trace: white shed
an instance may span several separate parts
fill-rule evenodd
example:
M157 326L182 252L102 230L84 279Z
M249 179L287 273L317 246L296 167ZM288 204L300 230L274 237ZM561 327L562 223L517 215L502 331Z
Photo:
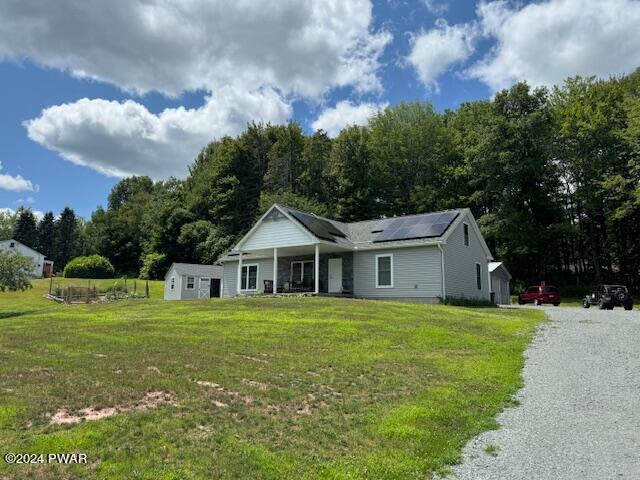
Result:
M53 269L53 262L46 259L45 255L33 249L14 239L10 239L8 240L0 241L0 250L18 253L29 258L33 261L34 267L31 273L32 276L38 278L51 276Z
M499 305L510 305L510 281L512 277L502 262L489 262L489 271L491 283L491 291L494 296L495 303Z
M166 274L165 279L164 300L177 300L220 297L222 290L222 279L223 267L219 265L210 265L179 263L173 263Z

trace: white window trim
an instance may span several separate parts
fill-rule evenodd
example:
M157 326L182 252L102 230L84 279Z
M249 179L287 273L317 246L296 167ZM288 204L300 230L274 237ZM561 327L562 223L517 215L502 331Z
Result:
M302 261L291 261L290 274L290 282L294 282L293 275L293 265L296 264L301 264L301 271L300 273L301 275L299 280L295 280L302 282L304 277L304 265L305 263L309 263L314 264L314 260L304 260ZM312 275L312 279L314 278Z
M463 222L463 245L469 248L470 246L470 226L467 222ZM465 226L466 228L466 232L467 232L465 237Z
M241 271L241 291L250 292L255 292L258 290L259 282L259 264L255 263L247 264L243 263L242 265L242 269L247 268L246 286L247 285L248 287L249 267L250 267L256 266L256 288L252 289L246 288L242 288L244 283L244 279Z
M185 278L185 289L188 290L194 290L195 288L196 281L196 277L192 275L186 275ZM189 287L189 278L193 278L193 286L191 287Z
M175 276L172 276L170 279L170 291L175 291Z
M394 288L394 261L392 252L387 254L379 254L375 256L375 276L376 288ZM390 259L391 281L390 285L379 285L379 257L389 257Z
M475 263L476 267L475 271L476 277L476 288L481 291L482 289L482 267L480 263Z

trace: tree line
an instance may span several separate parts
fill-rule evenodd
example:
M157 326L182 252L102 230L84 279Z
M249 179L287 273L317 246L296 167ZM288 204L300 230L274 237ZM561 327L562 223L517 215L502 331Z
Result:
M171 261L212 263L237 241L272 203L276 202L343 221L354 221L464 207L472 210L495 257L505 263L518 284L544 280L562 285L618 280L639 288L640 250L636 240L640 234L640 69L628 76L606 79L575 77L552 89L534 88L522 82L496 94L493 99L463 103L457 109L439 112L426 102L400 103L373 116L366 126L347 126L333 139L321 130L307 135L297 123L278 125L251 123L238 137L225 137L208 144L195 159L186 178L154 182L148 177L123 178L111 191L106 208L98 207L86 222L76 218L68 208L55 221L50 213L34 228L30 220L22 236L50 249L58 270L69 260L71 253L106 255L119 273L161 277Z

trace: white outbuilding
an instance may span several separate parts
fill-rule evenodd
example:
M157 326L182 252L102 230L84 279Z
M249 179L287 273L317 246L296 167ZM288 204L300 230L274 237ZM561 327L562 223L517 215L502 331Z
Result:
M187 264L186 263L173 263L166 274L165 279L164 300L175 300L213 298L220 297L222 290L222 283L223 267L219 265Z
M5 251L14 252L29 258L33 261L34 267L30 275L36 278L49 277L53 275L53 261L47 260L45 255L22 243L14 239L10 239L8 240L0 241L0 250Z
M495 303L499 305L510 305L510 285L511 275L502 262L490 262L488 266L491 284L491 292L494 298Z

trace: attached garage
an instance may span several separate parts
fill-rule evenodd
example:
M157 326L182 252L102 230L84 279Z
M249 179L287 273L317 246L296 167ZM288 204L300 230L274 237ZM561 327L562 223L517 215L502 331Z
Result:
M173 263L166 274L165 279L164 300L171 300L198 299L220 297L222 290L222 279L223 267L219 265L209 265L178 263Z
M496 304L501 305L510 305L510 284L511 276L510 274L502 262L489 262L489 270L491 285L491 294Z

